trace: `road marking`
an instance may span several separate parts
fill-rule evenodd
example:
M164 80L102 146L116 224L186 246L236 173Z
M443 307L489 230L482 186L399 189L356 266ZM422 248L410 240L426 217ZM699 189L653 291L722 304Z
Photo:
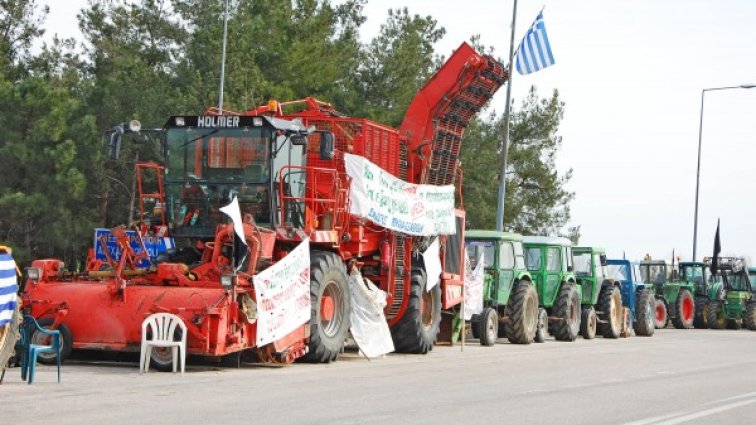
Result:
M624 425L675 425L729 410L756 403L756 392L753 392L708 403L706 405L717 404L728 401L729 403L706 409L695 411L682 411L670 414L652 417L628 423ZM747 399L740 401L735 400Z

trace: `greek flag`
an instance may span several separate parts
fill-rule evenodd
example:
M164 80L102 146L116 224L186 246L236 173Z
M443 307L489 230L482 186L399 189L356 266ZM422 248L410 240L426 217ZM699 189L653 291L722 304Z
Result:
M4 326L11 321L14 312L16 308L18 287L17 284L16 265L11 255L6 253L0 253L0 327Z
M555 62L549 43L543 19L542 12L540 12L530 29L527 32L518 48L516 56L516 69L522 75L533 73L554 64Z

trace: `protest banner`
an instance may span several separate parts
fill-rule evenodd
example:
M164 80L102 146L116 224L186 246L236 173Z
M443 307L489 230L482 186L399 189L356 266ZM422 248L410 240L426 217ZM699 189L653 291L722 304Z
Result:
M383 227L407 234L419 236L429 236L443 234L452 234L456 233L454 210L454 185L441 186L412 184L395 177L363 157L345 153L346 172L352 180L350 188L350 213L369 220Z
M256 342L258 347L279 340L310 320L311 314L310 285L310 267L309 240L306 239L280 261L259 273L253 277L257 306L257 331Z

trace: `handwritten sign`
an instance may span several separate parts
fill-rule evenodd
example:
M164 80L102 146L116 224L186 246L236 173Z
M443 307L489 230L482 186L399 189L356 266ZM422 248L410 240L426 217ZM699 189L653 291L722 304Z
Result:
M303 324L309 321L311 316L309 240L306 239L280 261L253 277L256 296L258 314L257 321L257 346L260 347L283 338Z
M350 213L369 220L383 227L411 235L428 236L443 234L454 234L456 230L454 216L454 185L439 186L411 184L395 177L363 157L345 153L346 172L352 180L350 188Z

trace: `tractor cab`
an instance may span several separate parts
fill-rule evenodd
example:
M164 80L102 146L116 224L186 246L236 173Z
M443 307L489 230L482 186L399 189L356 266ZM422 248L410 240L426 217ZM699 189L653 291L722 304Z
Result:
M582 304L595 304L600 290L605 281L610 278L607 268L607 259L605 249L597 247L584 247L573 247L574 270L575 275L583 290L582 299Z
M663 287L668 281L670 277L671 269L664 261L658 260L651 260L649 261L644 261L639 264L642 279L647 284L651 284L658 288Z
M694 284L696 289L696 295L704 295L707 293L710 279L708 266L701 262L679 262L679 280L690 282Z
M750 270L744 258L740 257L718 257L716 263L713 267L713 275L710 282L712 286L709 291L709 304L707 314L708 326L715 329L721 329L725 327L738 328L745 326L752 330L756 330L756 304L753 293L756 288L752 283ZM714 263L713 259L706 257L703 262L709 267Z

